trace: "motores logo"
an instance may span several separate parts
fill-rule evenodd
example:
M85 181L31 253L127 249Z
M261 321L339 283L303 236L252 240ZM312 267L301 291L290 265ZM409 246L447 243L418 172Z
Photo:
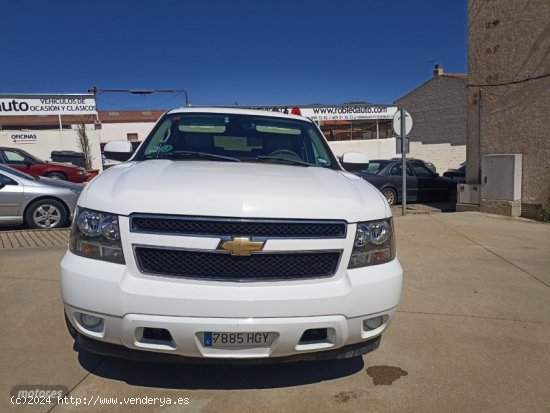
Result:
M35 398L56 398L64 396L68 393L68 389L66 386L56 385L17 385L11 389L11 394L12 398L22 399Z

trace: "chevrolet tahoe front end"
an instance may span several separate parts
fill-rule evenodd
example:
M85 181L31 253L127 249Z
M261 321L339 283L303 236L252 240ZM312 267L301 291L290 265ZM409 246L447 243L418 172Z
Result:
M130 161L113 167L89 184L78 201L69 248L61 264L61 285L67 323L72 335L85 349L102 354L142 359L197 361L278 361L352 357L377 349L382 334L394 316L400 297L403 272L395 253L395 237L391 212L383 196L363 179L342 170L315 124L299 116L231 109L197 108L175 110L164 115Z

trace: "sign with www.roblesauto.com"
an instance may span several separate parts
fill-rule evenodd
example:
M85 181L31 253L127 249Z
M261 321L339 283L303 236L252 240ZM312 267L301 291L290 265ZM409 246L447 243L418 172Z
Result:
M76 115L97 114L95 99L93 95L78 95L74 94L52 95L12 95L0 94L0 116L48 115Z

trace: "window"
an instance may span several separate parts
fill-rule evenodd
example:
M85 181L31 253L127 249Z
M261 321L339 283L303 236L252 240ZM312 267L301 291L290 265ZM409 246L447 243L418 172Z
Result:
M433 173L427 168L422 165L416 164L413 167L416 176L423 177L432 177L433 175Z
M4 156L7 162L7 163L16 164L24 164L25 162L25 157L23 156L17 152L8 150L4 150Z
M391 168L390 175L395 176L402 176L402 164L396 164L392 169ZM411 171L410 165L407 165L407 176L413 176L412 169Z
M14 180L4 175L0 174L0 185L19 185Z
M368 164L367 172L377 174L383 169L386 167L387 163L388 162L372 161ZM400 174L400 168L399 170L399 176Z

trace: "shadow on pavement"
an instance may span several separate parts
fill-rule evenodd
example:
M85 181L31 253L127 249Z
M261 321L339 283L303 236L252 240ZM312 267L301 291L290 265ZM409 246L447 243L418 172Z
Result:
M124 382L137 386L172 389L256 389L277 388L308 384L331 380L355 374L364 368L363 357L357 357L341 360L299 362L275 364L253 365L209 365L175 364L142 362L98 356L88 352L75 345L74 350L78 352L78 358L82 367L93 374L100 377Z

